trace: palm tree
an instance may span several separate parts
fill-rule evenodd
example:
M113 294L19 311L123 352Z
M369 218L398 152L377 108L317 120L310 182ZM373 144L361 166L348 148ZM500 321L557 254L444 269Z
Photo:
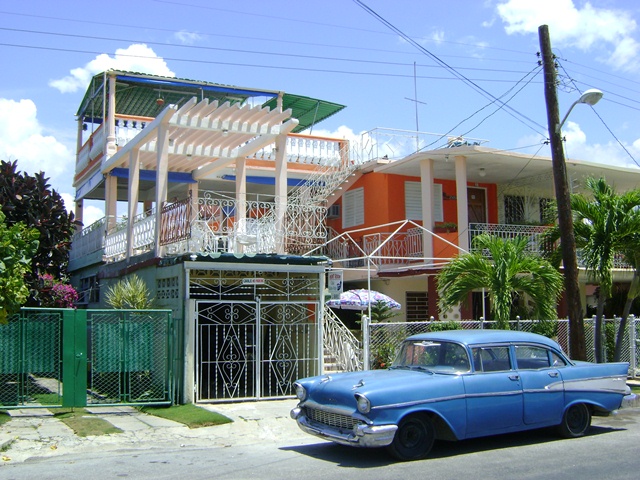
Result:
M488 291L492 312L499 328L508 328L513 300L518 295L524 294L530 299L534 309L533 313L539 320L556 318L556 305L563 287L563 276L547 260L527 252L528 239L524 237L516 237L512 239L505 239L484 234L474 238L473 244L476 251L460 255L447 264L437 276L437 285L441 296L440 305L443 310L465 301L471 291L482 289Z
M621 250L626 263L634 268L634 272L633 277L629 288L618 331L615 346L614 361L621 361L622 346L628 318L633 302L640 294L640 229L635 233L627 237ZM636 217L640 217L640 210L634 207L630 216ZM640 218L633 219L640 224Z
M616 253L626 249L631 256L635 246L633 242L640 227L640 216L637 212L640 202L640 191L636 190L621 194L617 194L604 178L588 178L586 183L590 196L575 193L571 197L571 204L574 216L574 229L577 245L580 249L580 258L591 278L599 284L599 293L596 313L595 334L595 358L597 363L603 361L602 342L602 324L604 304L611 295L613 280L613 269Z

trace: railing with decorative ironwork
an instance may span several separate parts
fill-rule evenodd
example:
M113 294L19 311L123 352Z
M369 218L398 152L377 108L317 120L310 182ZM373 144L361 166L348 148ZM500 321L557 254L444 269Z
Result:
M487 223L473 223L469 225L469 238L472 252L473 250L473 239L477 236L483 234L488 234L505 239L511 239L517 237L524 237L528 239L527 251L541 255L544 253L543 233L550 228L548 226L532 225L491 224Z
M358 167L359 157L350 152L350 145L348 141L336 139L317 139L310 137L304 142L327 144L326 150L334 153L323 162L317 162L317 167L311 170L302 184L290 192L288 198L288 203L297 205L318 204L322 203L352 175Z
M333 370L336 371L357 371L362 370L362 344L341 321L329 307L324 310L323 331L323 343L325 363L325 371Z

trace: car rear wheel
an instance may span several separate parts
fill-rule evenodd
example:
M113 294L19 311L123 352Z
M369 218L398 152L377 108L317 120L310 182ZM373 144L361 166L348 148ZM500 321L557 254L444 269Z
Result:
M584 436L591 424L591 413L589 407L585 404L581 403L570 406L565 412L563 416L562 422L559 426L559 433L566 438L574 438Z
M431 450L435 440L435 431L432 421L425 415L414 415L404 418L400 423L395 435L393 442L389 445L388 449L392 455L398 459L403 461L420 459L426 457Z

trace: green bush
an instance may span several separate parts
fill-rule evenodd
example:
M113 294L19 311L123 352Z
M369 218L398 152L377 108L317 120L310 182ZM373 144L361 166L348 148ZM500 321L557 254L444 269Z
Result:
M429 327L429 332L436 332L450 330L461 330L462 328L461 323L454 321L450 320L448 321L440 321L431 323Z

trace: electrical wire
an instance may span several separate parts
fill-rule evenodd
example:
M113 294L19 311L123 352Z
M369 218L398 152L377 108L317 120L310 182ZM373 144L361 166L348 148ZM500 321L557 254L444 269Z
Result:
M640 167L640 163L636 160L632 154L618 138L604 120L594 107L590 105L592 110L600 120L607 130L612 136L620 146L627 154L636 165ZM557 62L559 66L576 90L578 90L576 83L568 73L562 64L562 62Z
M390 29L400 36L406 41L433 60L445 69L461 80L466 84L486 98L492 100L502 103L499 99L470 79L460 73L437 56L418 43L394 25L365 4L360 0L352 0L364 10ZM537 133L536 130L524 121L525 120L543 129L544 127L520 112L505 104L505 111L514 118L521 123L532 130Z

